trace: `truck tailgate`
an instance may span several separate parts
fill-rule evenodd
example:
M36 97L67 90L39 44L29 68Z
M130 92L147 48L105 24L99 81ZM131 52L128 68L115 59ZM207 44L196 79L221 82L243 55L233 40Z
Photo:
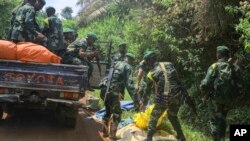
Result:
M5 60L0 60L0 87L15 88L25 89L40 90L56 91L75 92L80 92L84 91L85 86L87 83L87 75L88 67L84 66L69 65L61 64L51 64L29 63L25 63L17 61Z

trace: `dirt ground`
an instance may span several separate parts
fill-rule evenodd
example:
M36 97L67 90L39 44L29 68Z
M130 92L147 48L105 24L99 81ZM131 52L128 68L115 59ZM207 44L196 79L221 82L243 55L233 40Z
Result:
M101 124L96 122L92 119L88 118L93 113L88 111L84 109L79 109L79 113L77 121L77 124L75 129L66 128L61 125L53 118L47 113L36 113L29 111L23 111L13 116L8 117L4 120L0 122L0 141L106 141L102 137L101 129L102 129Z
M0 141L103 141L101 133L101 124L94 121L94 120L87 118L88 116L87 112L83 110L79 110L79 114L76 127L75 129L66 128L61 125L55 121L55 119L50 118L50 116L46 114L29 113L29 112L21 114L8 118L5 120L1 121L0 126Z

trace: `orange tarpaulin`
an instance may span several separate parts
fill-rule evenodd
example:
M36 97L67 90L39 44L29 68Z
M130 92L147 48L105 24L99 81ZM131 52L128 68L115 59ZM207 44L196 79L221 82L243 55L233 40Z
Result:
M18 60L26 62L46 63L60 63L61 59L61 58L51 52L46 48L43 46L39 45L29 42L21 42L17 44L14 43L9 41L0 40L0 59L13 60Z
M15 60L16 60L16 55L17 57L16 52L16 44L12 42L3 40L0 40L0 59Z
M40 45L35 44L30 42L21 42L17 44L17 60L28 62L46 63L60 63L61 59L61 58L51 52L46 48Z

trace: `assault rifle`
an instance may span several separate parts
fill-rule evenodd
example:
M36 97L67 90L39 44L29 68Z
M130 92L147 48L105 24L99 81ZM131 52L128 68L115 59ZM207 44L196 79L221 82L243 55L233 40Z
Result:
M110 90L111 80L113 75L114 69L114 62L113 60L109 69L109 73L107 79L107 85L105 94L104 98L104 102L105 102L108 94Z

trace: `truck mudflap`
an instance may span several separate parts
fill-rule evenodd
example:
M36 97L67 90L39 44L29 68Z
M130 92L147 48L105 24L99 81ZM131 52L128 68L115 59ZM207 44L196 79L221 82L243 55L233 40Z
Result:
M77 107L75 108L81 107L82 104L78 101L72 100L56 99L50 98L46 98L44 102L46 106L46 103L55 103L64 104L62 105ZM19 95L15 94L1 94L0 97L0 103L22 103L25 101L20 100Z

